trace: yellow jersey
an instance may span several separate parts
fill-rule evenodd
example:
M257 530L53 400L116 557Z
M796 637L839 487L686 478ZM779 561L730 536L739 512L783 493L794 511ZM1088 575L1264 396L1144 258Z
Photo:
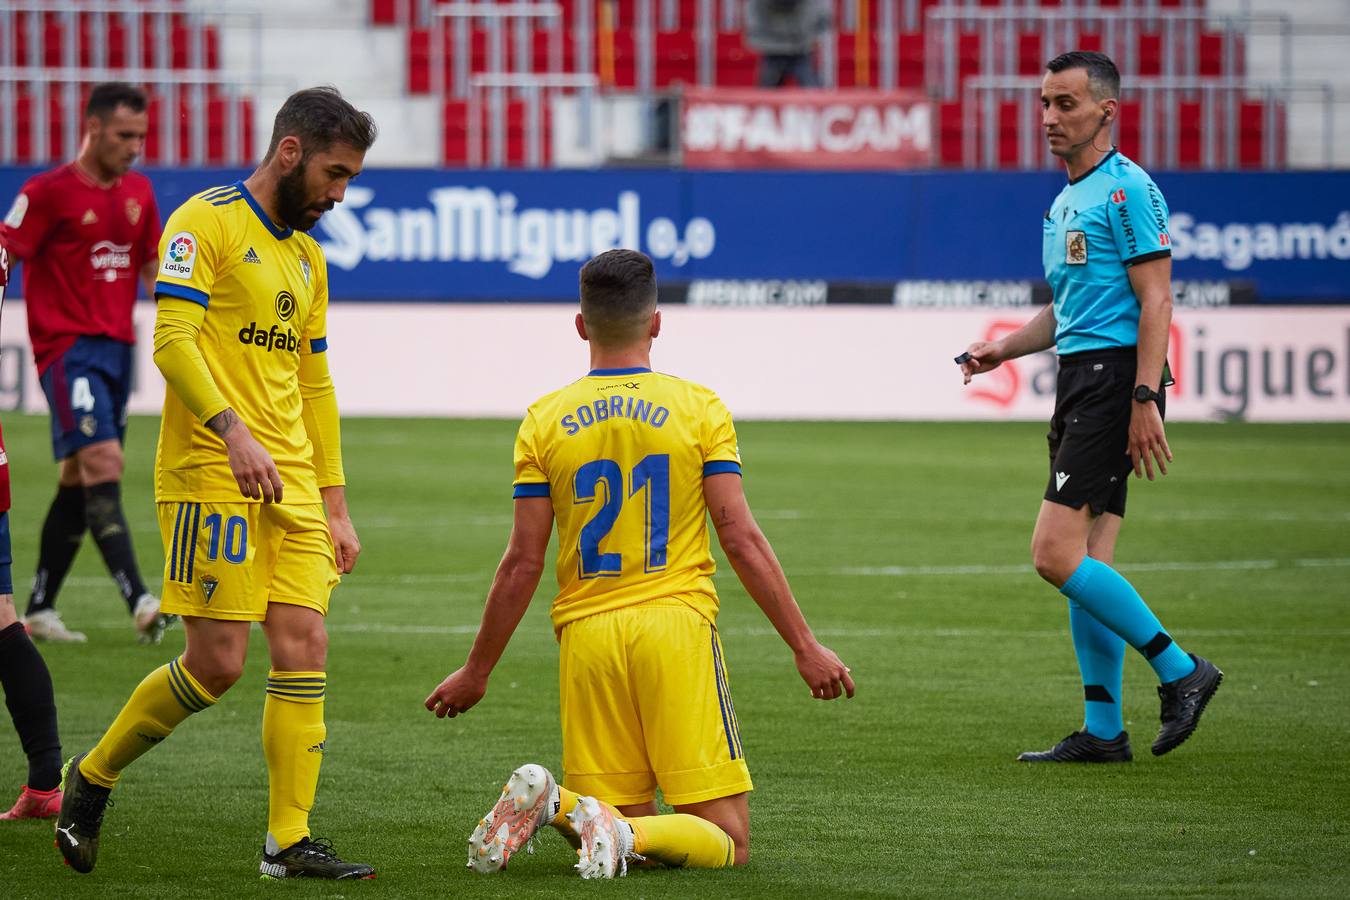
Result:
M326 351L327 273L322 249L308 235L274 225L241 181L194 195L170 216L161 239L156 294L192 301L207 308L197 344L220 393L274 460L284 486L283 499L286 504L321 503L310 442L303 423L298 374L300 355ZM203 426L171 388L166 390L155 468L157 501L245 501L229 468L223 442Z
M674 597L714 622L719 606L712 578L716 567L710 552L703 478L713 474L741 471L736 435L729 410L709 388L643 368L598 370L531 405L519 430L515 447L515 497L550 496L560 538L556 570L559 591L550 609L555 630L581 617L654 600Z

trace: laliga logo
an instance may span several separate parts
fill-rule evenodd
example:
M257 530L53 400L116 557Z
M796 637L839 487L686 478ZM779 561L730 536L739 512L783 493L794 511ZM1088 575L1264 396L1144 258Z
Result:
M184 236L180 236L171 243L168 249L168 256L170 260L176 263L180 263L193 254L194 250L194 246L190 238Z

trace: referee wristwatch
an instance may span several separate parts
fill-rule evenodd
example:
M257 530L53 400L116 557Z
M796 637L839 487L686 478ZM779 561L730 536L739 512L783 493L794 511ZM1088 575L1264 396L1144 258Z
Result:
M1159 392L1154 391L1146 385L1140 384L1134 389L1133 396L1134 401L1141 403L1156 402L1163 398Z

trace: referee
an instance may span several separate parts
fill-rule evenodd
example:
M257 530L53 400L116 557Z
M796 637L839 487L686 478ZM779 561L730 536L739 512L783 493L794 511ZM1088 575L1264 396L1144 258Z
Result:
M1049 61L1042 88L1043 124L1051 153L1063 160L1069 179L1043 220L1043 263L1054 301L1022 328L999 341L971 343L961 365L966 382L1008 360L1056 346L1059 357L1056 403L1048 434L1051 472L1031 544L1036 571L1068 598L1071 632L1084 687L1085 725L1047 751L1022 753L1018 759L1029 762L1128 762L1133 758L1121 711L1122 670L1126 643L1144 655L1160 679L1161 729L1151 748L1154 755L1165 754L1188 739L1224 676L1213 664L1177 645L1138 593L1111 565L1124 514L1129 472L1154 480L1172 458L1164 430L1167 343L1171 317L1171 256L1167 204L1148 174L1113 148L1111 131L1119 109L1120 72L1101 52L1073 51Z

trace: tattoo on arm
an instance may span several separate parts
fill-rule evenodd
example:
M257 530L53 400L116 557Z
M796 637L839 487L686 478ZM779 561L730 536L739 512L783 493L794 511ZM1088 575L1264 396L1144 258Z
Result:
M716 518L716 524L719 528L734 524L735 520L731 518L730 513L724 504L720 509L719 513Z
M227 408L205 422L207 428L221 438L225 437L240 420L231 408Z

